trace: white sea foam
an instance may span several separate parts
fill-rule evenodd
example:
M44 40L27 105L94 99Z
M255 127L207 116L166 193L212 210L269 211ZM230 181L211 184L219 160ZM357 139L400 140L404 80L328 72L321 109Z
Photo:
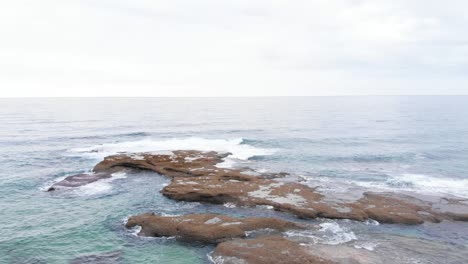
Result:
M52 185L65 179L68 176L63 176L61 177L53 179L55 180L48 181L43 184L39 187L39 190L46 192L47 192Z
M109 143L88 147L71 149L70 152L73 155L78 155L92 158L101 159L107 156L119 153L126 153L149 152L164 153L176 150L184 150L215 151L223 153L231 153L220 166L223 167L229 167L233 165L236 160L247 160L252 157L257 156L271 155L277 150L273 149L260 148L246 144L242 144L243 138L229 139L209 139L192 137L190 138L175 138L163 140L147 139L136 141L129 141L113 143Z
M411 184L416 189L427 191L445 193L452 194L460 196L468 197L468 179L442 178L419 174L405 174L394 177L394 180L398 182L407 182Z
M367 225L376 226L380 225L381 224L377 221L372 219L367 219L364 223Z
M324 243L326 244L335 245L348 242L353 240L357 240L357 238L354 232L348 230L340 226L338 223L334 222L329 222L331 223L324 223L320 224L320 231L326 234L330 234L326 237L329 238Z
M320 228L318 231L314 230L293 230L285 232L285 236L294 237L305 238L310 241L314 243L326 244L331 245L336 245L346 243L357 239L357 238L353 231L341 226L335 222L328 222L319 224Z
M342 180L338 181L330 177L303 177L306 179L305 183L312 187L319 186L321 192L338 194L348 196L353 193L349 191L356 187L363 187L366 189L371 189L374 191L409 191L422 194L437 195L452 195L464 198L468 198L468 179L453 178L432 176L423 174L403 173L389 176L386 180L380 181L374 181Z
M141 226L137 225L131 228L128 228L127 231L128 233L134 236L137 236L138 238L138 235L140 232L142 228Z
M84 196L99 195L100 194L107 193L112 190L112 182L118 179L122 179L127 178L127 174L122 172L112 173L112 177L105 179L100 180L86 185L81 186L75 189L75 193L77 193Z
M237 207L236 204L232 203L227 203L223 204L224 207L229 208L236 208Z
M210 252L208 255L207 253L208 258L211 263L218 264L234 263L239 264L247 264L247 263L244 259L236 258L238 257L226 256L220 256L212 257Z
M307 238L305 239L309 242L310 241L314 243L318 243L322 241L322 239L316 231L308 230L291 230L284 233L287 237L300 238Z
M394 175L384 182L355 182L355 184L365 187L372 188L376 187L385 190L394 190L409 191L432 194L447 194L461 197L468 198L468 179L461 179L442 177L436 177L428 175L404 173L402 174Z
M365 242L361 243L358 243L354 245L355 248L360 249L365 249L369 251L374 251L374 250L378 245L377 243L369 242Z
M177 217L183 215L181 214L174 214L164 213L164 212L159 214L162 216L169 217Z

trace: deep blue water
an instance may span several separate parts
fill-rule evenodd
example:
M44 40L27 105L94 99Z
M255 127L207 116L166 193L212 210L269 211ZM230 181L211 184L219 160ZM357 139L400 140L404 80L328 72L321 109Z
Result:
M102 157L120 151L136 151L184 149L210 149L234 153L227 162L269 171L283 171L331 186L341 184L445 196L452 195L468 197L468 96L382 96L375 97L238 98L185 98L29 99L0 99L0 206L2 221L0 236L0 263L65 263L79 256L115 251L121 253L122 263L208 263L206 255L213 249L209 246L181 244L171 240L139 238L123 228L125 218L133 214L149 211L171 214L194 212L232 212L223 207L193 203L179 203L163 198L158 191L168 180L152 174L129 175L112 181L99 183L66 193L52 194L44 191L51 183L65 176L90 170ZM369 240L375 232L412 238L433 240L450 247L443 252L462 252L461 257L454 255L452 263L463 263L468 242L468 229L466 224L445 223L439 226L404 227L379 225L378 230L360 223L338 223L357 237L353 244ZM256 210L237 208L232 213L240 215L259 214ZM261 214L289 218L281 214L264 210ZM424 253L415 253L412 257L424 259ZM383 254L387 247L381 246Z

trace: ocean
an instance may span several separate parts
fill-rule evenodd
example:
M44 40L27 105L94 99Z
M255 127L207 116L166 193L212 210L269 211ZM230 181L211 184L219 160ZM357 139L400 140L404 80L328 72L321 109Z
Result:
M129 216L145 212L171 215L212 212L242 216L269 216L295 220L292 216L270 210L257 210L253 208L230 208L220 205L172 201L162 196L159 190L169 183L169 179L148 172L135 175L124 174L64 192L52 193L46 191L50 185L67 176L90 171L96 163L106 156L121 152L164 151L182 149L209 150L232 153L222 164L227 167L249 167L261 172L286 172L301 178L307 184L320 187L322 191L349 194L356 190L395 191L424 196L468 198L468 96L356 96L352 97L277 97L255 98L73 98L0 99L0 214L2 219L0 233L0 263L67 263L93 259L88 255L112 254L107 261L125 263L211 263L208 256L214 246L178 242L171 238L144 238L136 236L134 231L125 229L124 224ZM468 263L468 223L458 222L406 226L344 220L316 219L307 221L321 227L318 232L286 233L290 236L302 236L311 243L361 248L383 257L397 254L402 257L398 263Z

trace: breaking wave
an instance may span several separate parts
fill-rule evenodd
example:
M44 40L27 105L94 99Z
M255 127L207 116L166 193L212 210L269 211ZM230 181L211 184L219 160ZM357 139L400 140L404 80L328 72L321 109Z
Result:
M119 153L154 152L167 152L175 150L188 150L211 151L215 151L223 153L231 153L224 163L226 167L231 166L235 160L247 160L253 157L258 156L271 155L277 150L257 147L244 143L244 139L240 138L232 139L209 139L193 137L190 138L175 138L163 140L146 139L135 141L128 141L102 144L88 147L71 149L69 152L73 155L85 156L91 158L101 159L107 156Z
M461 197L468 198L467 189L468 191L468 179L459 179L442 177L438 177L422 174L403 173L405 174L392 175L385 182L355 182L359 185L366 187L376 187L384 189L399 190L406 190L426 193L437 194L435 193L453 195Z

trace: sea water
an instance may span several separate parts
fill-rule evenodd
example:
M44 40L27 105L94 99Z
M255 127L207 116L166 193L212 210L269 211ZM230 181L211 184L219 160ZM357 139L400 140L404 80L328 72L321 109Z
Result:
M0 263L67 263L77 258L111 253L119 256L106 261L126 263L209 263L208 255L213 246L180 243L170 238L143 238L124 228L125 221L131 215L150 211L160 214L173 215L214 212L242 216L269 216L295 220L291 216L272 211L268 208L238 208L229 204L224 206L195 203L176 202L163 197L159 192L170 180L153 173L122 174L65 192L50 193L45 191L51 184L69 175L87 172L105 156L121 152L169 151L180 149L211 150L232 153L221 165L225 167L247 166L262 172L285 172L301 177L306 183L323 185L322 192L347 192L346 188L350 186L373 190L405 191L420 195L453 196L468 198L468 96L370 96L362 97L196 98L88 98L0 99ZM402 256L401 263L468 263L468 224L450 222L417 226L384 225L371 222L364 223L318 219L307 221L317 225L317 229L297 233L289 232L284 236L299 237L305 242L327 245L349 245L355 248L375 252L383 256L400 252Z

